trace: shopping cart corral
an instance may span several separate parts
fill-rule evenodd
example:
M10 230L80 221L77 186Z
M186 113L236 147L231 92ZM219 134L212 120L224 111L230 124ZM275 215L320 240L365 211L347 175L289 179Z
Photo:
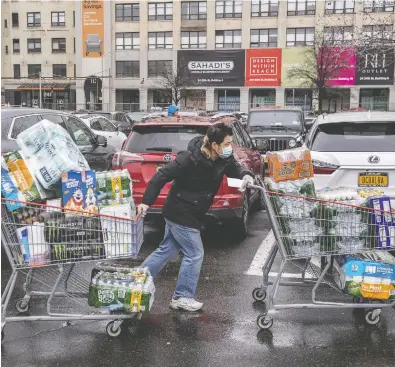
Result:
M323 287L330 287L340 292L344 293L339 284L339 274L336 267L337 259L349 258L358 254L380 250L395 250L390 243L395 245L395 238L389 239L385 244L377 233L373 215L385 215L394 218L393 213L336 202L301 196L291 195L270 191L265 184L261 186L251 186L251 188L263 191L262 195L275 239L275 243L270 249L262 268L263 274L263 280L262 285L254 289L252 294L255 301L267 301L267 312L260 314L257 319L258 326L262 329L268 329L272 327L274 318L282 309L363 309L366 323L370 325L376 325L380 320L381 309L395 307L395 300L389 300L360 297L349 297L349 302L336 302L319 300L317 296L317 289ZM280 286L305 287L311 287L311 303L281 304L277 302L277 295ZM295 265L300 271L298 279L292 280L283 276L285 267L290 264ZM280 264L273 280L269 280L269 276L278 253L280 257ZM356 238L354 229L363 231L360 236Z
M2 295L2 317L1 322L2 338L4 325L11 322L32 321L110 320L106 329L109 336L117 336L121 333L122 322L127 319L140 319L142 315L140 308L124 312L120 309L96 308L88 305L92 277L99 271L115 260L136 258L143 243L144 225L142 216L132 219L90 213L32 203L23 203L23 207L19 210L11 212L6 208L6 200L2 198L1 205L1 241L12 267L12 273ZM23 297L18 300L15 306L19 314L15 315L8 308L14 292L18 292L19 277L24 277L23 286ZM31 300L47 297L44 313L38 306L39 314L34 316L36 303Z

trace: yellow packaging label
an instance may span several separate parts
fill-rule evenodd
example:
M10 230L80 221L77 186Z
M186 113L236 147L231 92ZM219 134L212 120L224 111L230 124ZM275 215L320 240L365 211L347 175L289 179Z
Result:
M110 178L112 179L111 180L113 196L114 200L118 200L123 197L122 189L121 184L121 176L114 176Z
M19 190L23 192L31 189L34 182L33 177L27 167L23 159L19 159L14 155L9 157L7 164L9 171L12 172L18 186Z
M131 297L130 306L132 312L140 312L140 307L142 295L142 289L140 288L133 288L132 291Z
M366 298L381 299L385 300L389 299L391 295L391 291L395 291L395 287L391 284L373 284L362 282L360 288L363 297Z

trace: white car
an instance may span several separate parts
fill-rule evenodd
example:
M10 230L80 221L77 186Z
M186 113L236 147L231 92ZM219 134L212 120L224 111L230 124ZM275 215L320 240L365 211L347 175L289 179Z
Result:
M331 187L353 187L357 188L370 187L381 188L395 203L395 112L344 112L319 116L307 136L304 144L311 152L315 174L314 179L316 188Z
M106 118L102 116L88 115L81 115L80 118L86 125L92 129L95 134L102 136L106 138L108 144L114 147L118 150L121 150L124 142L128 137L118 129L111 121Z

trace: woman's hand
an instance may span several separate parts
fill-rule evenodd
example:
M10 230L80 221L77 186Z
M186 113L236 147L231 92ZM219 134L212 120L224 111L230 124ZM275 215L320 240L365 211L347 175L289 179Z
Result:
M249 175L245 175L243 178L242 183L239 189L240 192L245 192L246 188L247 190L248 185L253 185L254 183L254 179Z
M146 214L149 207L148 205L144 204L139 204L137 208L137 212L138 216L140 213L144 218Z

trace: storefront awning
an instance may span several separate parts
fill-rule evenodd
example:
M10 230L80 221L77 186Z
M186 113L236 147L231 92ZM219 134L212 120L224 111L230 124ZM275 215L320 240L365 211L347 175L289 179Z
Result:
M42 83L41 86L41 90L46 91L63 91L69 89L70 85L71 84L55 83ZM40 84L38 83L28 83L20 85L17 89L20 90L40 90Z

